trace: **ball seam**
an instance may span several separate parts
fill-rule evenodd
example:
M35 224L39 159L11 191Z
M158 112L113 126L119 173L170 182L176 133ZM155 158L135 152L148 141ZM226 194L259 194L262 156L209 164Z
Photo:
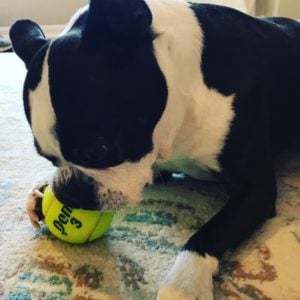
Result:
M54 202L55 199L53 198L49 201L51 201L49 205L48 206L47 210L45 212L45 219L48 212L52 206Z
M90 234L88 236L86 241L84 242L89 242L89 240L92 235L97 227L101 221L103 217L103 215L99 213L99 217L97 221L94 226L90 232Z

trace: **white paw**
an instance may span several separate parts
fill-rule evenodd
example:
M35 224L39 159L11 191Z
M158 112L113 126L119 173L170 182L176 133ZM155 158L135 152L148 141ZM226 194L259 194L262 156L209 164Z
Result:
M26 207L28 215L30 219L31 223L35 228L39 229L40 227L39 221L40 221L38 210L41 205L39 205L42 200L43 194L42 192L44 188L49 183L44 182L43 183L36 185L29 193L27 197L27 203Z
M185 251L179 254L174 265L169 272L159 290L156 300L213 300L213 276L217 271L218 267L218 263L217 259L211 256L207 255L204 257L193 252Z

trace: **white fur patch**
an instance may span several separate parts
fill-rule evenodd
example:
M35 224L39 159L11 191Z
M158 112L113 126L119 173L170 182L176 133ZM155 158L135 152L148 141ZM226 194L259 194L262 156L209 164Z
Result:
M103 204L102 210L108 210L115 209L125 204L131 206L139 202L142 198L141 193L146 183L152 183L152 166L155 160L156 156L155 152L152 152L141 159L139 162L133 163L126 162L114 167L112 167L102 170L89 169L78 166L77 167L85 173L95 179L99 184L99 189L98 191L102 206Z
M146 0L153 16L153 29L158 35L154 42L155 55L167 82L168 90L168 98L167 105L162 117L155 129L153 137L155 147L158 149L160 164L170 161L180 160L187 158L194 161L199 168L221 171L217 159L223 148L234 114L232 107L234 95L227 97L212 89L208 89L203 80L202 73L200 69L203 43L203 35L197 19L187 3L181 0ZM180 166L173 171L185 171L189 174L188 170L180 170Z
M211 256L207 255L205 257L201 256L196 253L187 251L183 251L178 256L173 266L167 275L160 288L156 300L213 300L213 275L218 271L218 263L217 259Z
M54 111L52 105L49 92L48 59L49 48L45 57L42 69L41 80L38 85L34 91L30 90L29 93L29 103L31 111L31 125L33 134L37 140L40 147L44 153L50 155L55 156L62 159L62 156L58 142L55 136L54 129L56 119Z

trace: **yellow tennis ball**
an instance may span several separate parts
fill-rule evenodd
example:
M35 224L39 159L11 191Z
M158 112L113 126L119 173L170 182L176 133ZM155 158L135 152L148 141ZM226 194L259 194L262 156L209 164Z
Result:
M108 230L112 221L114 214L113 212L103 212L91 210L75 209L64 206L54 195L49 187L46 187L42 201L42 212L45 218L44 221L50 232L61 240L71 243L79 244L95 240Z

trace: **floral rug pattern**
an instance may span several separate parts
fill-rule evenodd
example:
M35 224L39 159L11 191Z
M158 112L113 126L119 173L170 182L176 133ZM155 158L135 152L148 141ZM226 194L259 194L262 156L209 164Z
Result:
M214 183L200 183L187 179L174 179L168 183L154 186L145 191L144 199L139 206L133 209L119 211L115 216L111 229L99 240L83 245L72 245L63 243L52 236L44 226L40 232L32 228L25 211L25 202L26 194L34 182L54 171L48 162L38 156L33 149L31 135L24 117L21 95L25 71L21 62L11 53L0 54L0 232L0 299L9 300L39 300L70 299L75 300L122 299L143 300L154 299L158 286L173 263L181 247L192 233L203 224L225 204L224 192ZM215 279L215 299L251 299L300 300L300 155L293 155L280 161L278 175L278 216L270 220L235 252L226 254L220 265L220 272Z

